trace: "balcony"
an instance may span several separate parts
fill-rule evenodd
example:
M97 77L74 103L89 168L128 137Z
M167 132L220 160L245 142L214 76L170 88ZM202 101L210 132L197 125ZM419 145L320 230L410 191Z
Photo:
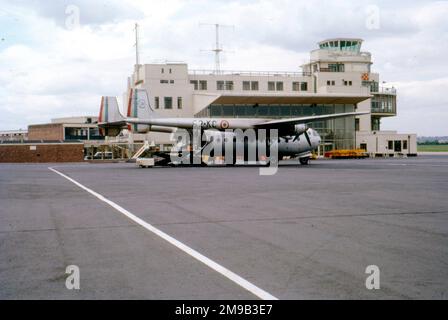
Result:
M371 102L371 111L372 115L381 117L394 116L396 115L396 89L392 87L393 88L381 87L371 87L373 96Z
M372 107L371 109L371 113L372 115L383 116L395 116L396 114L396 109L392 107Z
M394 96L388 96L384 95L382 96L375 96L372 98L371 105L371 112L372 116L377 116L381 117L394 116L396 115L396 97Z
M370 91L368 87L362 86L329 86L326 85L318 87L317 93L321 93L342 94L355 94L363 96L370 97Z
M339 51L323 49L318 49L311 51L311 61L327 61L350 62L371 62L371 54L368 52L363 52L343 51Z

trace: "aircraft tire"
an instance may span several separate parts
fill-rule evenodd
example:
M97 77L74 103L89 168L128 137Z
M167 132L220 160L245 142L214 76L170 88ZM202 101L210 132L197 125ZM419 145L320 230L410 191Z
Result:
M310 158L309 157L305 157L303 158L299 158L299 161L301 165L308 165L309 163Z

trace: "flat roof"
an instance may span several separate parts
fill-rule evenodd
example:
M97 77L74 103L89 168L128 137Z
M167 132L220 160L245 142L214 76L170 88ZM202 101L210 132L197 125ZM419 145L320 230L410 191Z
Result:
M27 127L31 129L37 128L52 127L63 127L82 128L93 128L97 127L97 123L63 123L56 122L54 123L34 124L31 124Z
M0 130L0 135L3 134L22 133L26 133L29 131L25 129L18 129L16 130Z
M0 147L9 146L14 146L18 145L22 146L35 145L58 145L79 144L84 144L84 142L83 141L71 140L27 140L23 141L17 140L15 141L4 141L0 142Z
M256 95L258 96L250 95L232 95L226 94L220 96L211 103L216 104L290 104L355 104L370 98L370 95L334 95L336 94L328 95L319 95L315 94L301 95Z

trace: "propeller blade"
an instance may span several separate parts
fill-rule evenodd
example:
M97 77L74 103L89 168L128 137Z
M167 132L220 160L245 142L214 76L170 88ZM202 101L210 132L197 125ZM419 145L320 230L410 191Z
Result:
M311 148L311 146L312 146L310 138L306 130L304 133L304 134L307 141Z

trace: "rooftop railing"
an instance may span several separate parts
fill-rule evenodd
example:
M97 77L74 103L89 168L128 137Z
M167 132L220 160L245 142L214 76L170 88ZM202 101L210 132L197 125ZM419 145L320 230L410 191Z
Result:
M371 91L371 93L383 94L387 94L396 95L397 93L397 92L396 88L392 87L391 88L385 87L379 87L377 91Z
M274 71L248 71L226 70L219 71L211 70L188 70L189 75L204 75L227 76L254 76L252 77L260 76L264 76L273 77L277 76L284 77L296 77L311 76L311 72L296 72Z

